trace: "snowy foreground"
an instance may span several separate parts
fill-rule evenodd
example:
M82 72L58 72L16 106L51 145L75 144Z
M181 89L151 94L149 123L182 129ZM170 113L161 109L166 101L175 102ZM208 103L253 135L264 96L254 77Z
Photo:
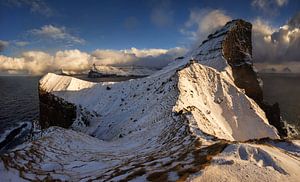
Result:
M18 147L9 153L1 156L0 167L1 180L7 181L46 180L79 181L190 181L300 181L300 141L287 141L281 140L275 128L269 124L264 112L255 102L245 94L243 90L235 86L231 68L222 54L222 42L226 37L226 33L236 25L234 21L225 26L217 36L189 53L182 59L177 60L163 69L149 76L144 78L115 83L93 83L66 76L61 76L49 73L40 80L40 88L44 91L75 105L77 109L77 116L70 129L65 129L58 127L51 127L45 130L42 135L35 140ZM198 61L190 61L192 57Z

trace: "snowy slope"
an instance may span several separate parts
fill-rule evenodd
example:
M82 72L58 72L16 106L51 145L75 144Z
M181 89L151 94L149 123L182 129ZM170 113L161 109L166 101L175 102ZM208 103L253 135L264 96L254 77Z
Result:
M199 180L204 179L217 180L219 176L212 176L215 169L230 179L244 180L249 172L260 172L252 179L258 179L259 175L267 173L279 180L286 178L292 180L297 179L298 174L294 174L299 168L299 152L300 148L298 144L289 145L285 142L274 143L267 141L257 143L246 141L250 139L269 138L278 140L277 130L269 124L262 109L240 89L234 83L231 68L224 57L222 51L222 41L235 23L231 22L222 29L220 35L205 42L199 47L187 54L184 59L175 61L163 69L147 77L123 82L92 83L67 76L61 76L50 73L44 76L40 81L40 89L77 106L77 117L69 130L58 127L51 127L46 130L39 139L21 146L9 153L1 156L0 167L0 173L4 180L52 180L57 179L71 181L130 181L152 181ZM242 165L248 168L242 173L238 172ZM265 175L262 181L268 181L269 177ZM286 157L288 164L282 164Z
M142 128L146 131L158 125L155 121L162 121L169 117L174 113L186 110L190 112L201 130L209 134L212 134L220 138L230 140L245 140L268 137L273 138L278 138L276 131L273 127L269 125L263 111L225 76L219 73L215 70L197 63L191 63L177 72L171 69L168 73L157 74L151 77L142 79L132 80L128 82L112 83L100 83L96 84L69 77L60 76L53 74L46 75L40 82L41 87L48 92L50 92L68 102L72 103L100 116L91 119L90 126L82 127L80 121L80 115L74 123L73 127L104 140L109 140L131 132L135 133L138 129Z
M280 142L278 143L286 145L283 150L270 145L246 144L247 143L232 144L226 147L222 153L214 157L211 165L204 170L202 175L196 175L190 178L191 181L210 181L214 182L227 181L237 182L244 181L271 181L278 182L285 181L294 182L299 181L300 177L299 169L300 163L299 159L300 151L300 146L292 143Z

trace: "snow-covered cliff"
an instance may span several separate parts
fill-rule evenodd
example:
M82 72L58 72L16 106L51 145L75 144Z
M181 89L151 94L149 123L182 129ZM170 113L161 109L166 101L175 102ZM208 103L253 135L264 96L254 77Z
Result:
M138 79L121 82L92 83L67 76L61 76L50 73L44 76L40 81L40 98L44 99L42 109L43 119L41 123L44 128L54 125L62 126L71 129L66 129L59 127L51 127L45 130L42 136L30 143L21 146L7 154L1 156L0 172L4 180L47 180L86 181L146 181L205 180L218 181L223 174L238 181L245 179L248 175L249 179L267 181L271 179L279 181L283 179L294 180L300 177L296 172L299 168L300 145L296 142L292 143L280 141L276 128L269 124L266 114L254 100L245 94L247 88L237 87L237 71L235 67L246 64L251 66L251 41L244 44L244 39L249 39L249 23L239 20L227 23L221 30L210 36L201 46L190 52L182 59L178 59L163 69L147 77ZM234 44L240 46L237 53L229 52L234 50L227 48ZM65 113L75 113L66 118ZM219 171L218 175L213 176L213 171ZM239 36L235 37L233 32L239 32ZM235 55L241 56L236 59ZM240 172L242 166L244 171ZM288 163L284 164L285 159Z

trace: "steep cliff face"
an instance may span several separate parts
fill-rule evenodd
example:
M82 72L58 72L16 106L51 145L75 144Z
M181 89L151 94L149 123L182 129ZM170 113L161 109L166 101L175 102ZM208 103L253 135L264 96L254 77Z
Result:
M45 91L41 88L39 88L39 101L40 115L39 119L42 130L51 126L59 126L65 128L66 128L70 127L75 120L76 118L76 113L77 109L75 105L67 102L51 93Z
M249 27L246 22L239 20L228 23L223 28L210 36L203 44L180 59L148 77L116 83L111 82L103 83L93 83L66 76L62 76L49 73L40 80L40 87L43 101L47 106L44 111L44 127L53 124L67 127L72 123L69 130L58 127L50 127L45 130L41 138L0 157L0 173L4 180L31 180L96 181L181 181L205 178L215 170L226 172L224 176L233 175L245 180L247 173L240 173L238 166L249 166L248 173L255 171L254 180L267 173L278 181L282 179L293 180L299 178L299 174L287 175L295 172L295 166L299 166L299 145L286 143L274 144L260 139L269 137L271 142L279 139L276 128L269 124L265 113L256 102L247 96L242 89L236 86L234 67L251 59L247 52L251 50L248 43L244 43L242 34L227 37L232 31L248 33ZM53 109L58 107L63 110L52 114L63 115L70 107L71 118L52 122L56 118L49 119L47 109ZM242 45L237 53L228 53L229 47L234 48L231 41L243 41ZM266 143L280 149L265 147L259 143ZM282 158L288 158L288 165L282 163ZM240 56L239 59L232 59L236 55ZM215 182L218 178L210 177ZM225 163L229 168L223 169Z
M269 123L276 127L279 132L280 136L287 137L287 130L284 128L286 127L280 116L280 109L278 104L271 105L265 102L263 98L263 94L260 82L260 79L254 69L253 70L252 52L251 33L252 25L249 23L242 20L235 20L235 26L229 31L224 40L222 45L224 57L228 62L232 69L232 73L234 80L235 84L240 88L245 89L246 95L255 100L258 104L265 112L268 119Z
M245 90L246 95L256 101L256 102L265 112L269 122L278 129L279 133L282 137L287 137L287 132L286 127L280 116L280 109L278 104L271 105L265 102L263 98L263 94L261 86L261 80L258 76L253 67L252 54L252 48L251 33L252 27L251 23L246 22L242 20L234 20L227 23L223 28L208 36L208 39L203 42L192 54L193 57L201 63L215 68L221 71L226 69L232 77L235 84L238 87ZM228 67L230 65L230 70L228 71Z
M256 73L253 68L252 55L252 46L251 35L252 25L249 23L242 20L234 20L227 23L223 28L208 36L208 39L204 41L199 47L192 55L200 62L213 67L221 71L226 69L233 78L234 83L240 88L244 89L246 94L251 98L258 102L262 102L263 98L262 90L260 86L259 80ZM212 65L212 60L215 60L213 64ZM220 65L224 65L221 68ZM227 68L230 67L230 70Z
M245 93L251 98L257 101L261 102L263 99L263 95L257 75L253 68L252 55L252 47L251 34L252 26L250 23L240 20L236 20L235 25L227 34L222 44L222 48L224 56L228 63L231 67L234 80L235 84L239 87L245 89Z
M77 105L71 102L67 98L59 96L62 95L66 95L66 96L74 94L81 89L87 89L96 83L80 80L69 76L61 76L53 74L47 74L53 77L46 76L42 78L39 82L40 119L39 121L41 126L43 129L47 128L51 126L59 126L65 128L69 128L73 124L76 119L81 121L81 123L87 123L86 119L87 117L85 113L86 111L80 106L82 105ZM82 81L78 82L77 80ZM57 94L60 93L60 95Z

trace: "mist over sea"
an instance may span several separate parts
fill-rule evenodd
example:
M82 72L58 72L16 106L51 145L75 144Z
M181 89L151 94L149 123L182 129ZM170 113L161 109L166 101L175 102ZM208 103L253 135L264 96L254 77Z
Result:
M31 122L34 120L38 120L39 114L38 87L38 82L41 77L25 76L0 76L0 146L1 148L1 143L5 138L9 132L25 124L29 126L25 126L25 130L22 130L23 134L18 136L17 141L10 141L4 145L8 145L10 148L21 142L24 137L28 134ZM260 75L264 82L263 92L264 90L264 98L270 103L279 102L283 118L289 123L295 125L300 132L300 74L265 74L260 74ZM95 81L108 81L99 79ZM19 130L15 132L22 132Z

